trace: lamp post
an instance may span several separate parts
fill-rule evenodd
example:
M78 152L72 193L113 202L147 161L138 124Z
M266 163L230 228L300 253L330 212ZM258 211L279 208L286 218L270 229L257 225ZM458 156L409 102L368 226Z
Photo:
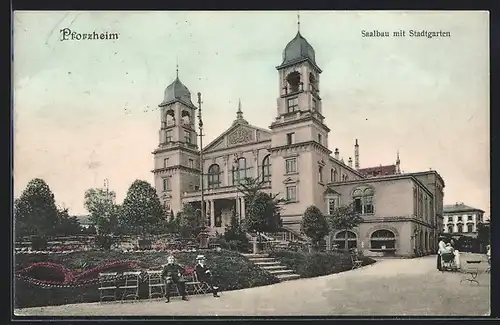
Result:
M200 152L200 178L201 200L201 217L200 232L198 236L199 238L199 245L200 249L204 249L208 248L208 239L209 235L205 224L206 222L206 217L205 213L206 211L205 207L204 190L204 181L203 150L203 130L201 93L198 91L198 122L199 130Z

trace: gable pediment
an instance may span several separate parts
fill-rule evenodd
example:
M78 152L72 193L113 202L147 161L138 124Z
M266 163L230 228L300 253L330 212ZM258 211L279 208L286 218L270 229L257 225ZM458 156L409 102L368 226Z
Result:
M248 124L242 124L238 123L233 125L214 140L203 150L206 152L216 151L244 144L250 144L261 141L270 140L271 136L271 132Z
M291 177L286 178L283 182L285 184L291 184L298 183L298 180Z
M324 195L331 195L340 196L340 193L339 193L332 188L327 186L324 192Z

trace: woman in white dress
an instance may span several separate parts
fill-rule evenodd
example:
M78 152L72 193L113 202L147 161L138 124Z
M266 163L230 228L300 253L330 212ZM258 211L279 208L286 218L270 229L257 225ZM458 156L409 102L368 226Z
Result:
M455 249L449 244L452 248L452 251L454 255L454 262L457 269L459 269L461 268L460 259L460 254L459 250Z

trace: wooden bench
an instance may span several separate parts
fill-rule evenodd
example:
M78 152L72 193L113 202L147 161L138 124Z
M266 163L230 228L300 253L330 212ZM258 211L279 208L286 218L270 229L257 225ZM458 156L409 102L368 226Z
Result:
M480 260L467 260L466 262L467 268L462 271L464 275L464 276L460 281L460 283L466 281L470 283L468 284L475 283L478 285L480 284L478 280L478 276L484 274L491 272L489 267L483 270L479 269L478 265L484 261Z

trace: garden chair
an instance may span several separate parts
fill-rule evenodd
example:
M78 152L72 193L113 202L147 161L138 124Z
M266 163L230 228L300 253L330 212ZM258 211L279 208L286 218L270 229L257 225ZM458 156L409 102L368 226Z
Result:
M117 272L111 272L109 273L99 273L98 277L99 281L99 287L98 289L100 293L100 302L101 302L106 298L111 298L116 301L116 295L117 287L116 283L117 277Z
M362 262L359 258L358 254L357 253L353 253L352 255L351 253L352 269L353 270L359 268L362 266Z
M486 266L481 266L486 261L478 259L473 260L466 260L465 265L460 263L466 267L462 268L463 276L459 283L466 281L470 283L468 284L475 283L479 286L479 276L486 274L490 272L490 265Z
M146 271L148 276L149 298L150 299L154 298L155 296L164 297L165 295L165 285L164 281L161 276L162 272L161 270L157 271L149 270L147 271Z
M134 272L124 272L123 275L125 281L125 285L120 287L120 289L123 289L122 298L122 303L127 298L131 297L135 300L139 298L139 290L140 276L140 272L136 271Z
M208 284L204 282L200 282L197 276L197 274L193 267L188 269L186 269L186 276L188 277L189 281L186 282L186 290L190 291L190 294L206 294L211 292L211 288Z

